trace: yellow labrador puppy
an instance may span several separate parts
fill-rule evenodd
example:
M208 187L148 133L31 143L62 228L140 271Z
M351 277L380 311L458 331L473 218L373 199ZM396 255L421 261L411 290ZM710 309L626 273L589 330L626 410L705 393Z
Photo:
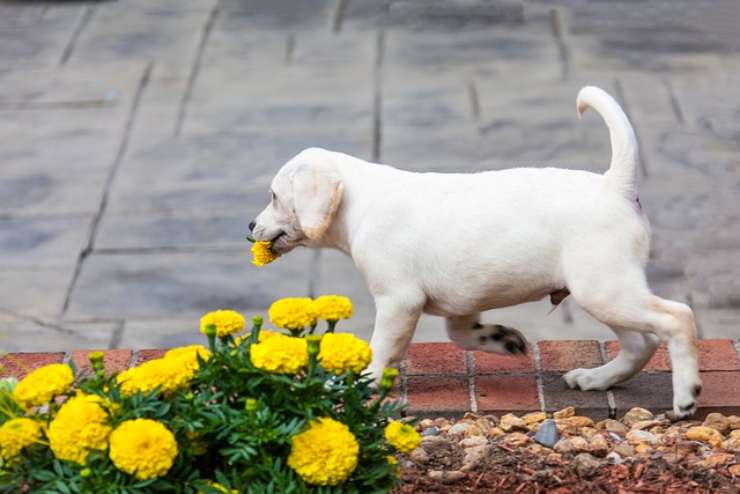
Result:
M570 294L583 309L615 331L622 348L617 358L598 368L572 370L564 376L569 387L601 391L638 373L654 352L660 339L668 344L673 370L673 415L678 418L693 414L701 387L698 370L694 315L687 305L658 297L649 290L644 272L650 245L650 227L638 200L636 179L637 147L635 134L628 118L612 97L597 87L583 87L576 98L579 116L590 106L600 114L609 128L612 150L610 169L603 175L583 171L551 168L519 168L471 174L414 173L318 148L305 149L282 167L271 184L272 201L250 225L255 239L272 241L274 251L283 254L298 246L335 248L350 256L363 275L376 303L377 314L371 344L374 356L370 370L377 378L384 367L397 364L403 357L422 312L445 317L449 338L463 348L510 354L526 352L525 340L517 330L497 325L482 325L479 320L479 312L537 300L549 295L555 304Z

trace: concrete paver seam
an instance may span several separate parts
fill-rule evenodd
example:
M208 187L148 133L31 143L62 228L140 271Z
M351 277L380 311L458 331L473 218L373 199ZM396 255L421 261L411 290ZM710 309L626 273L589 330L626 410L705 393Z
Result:
M474 413L478 413L478 407L476 395L475 369L475 365L472 353L469 351L465 351L465 357L466 367L470 410Z
M214 26L222 10L222 2L219 0L210 11L202 30L201 37L191 69L186 86L180 103L173 136L177 137L181 134L185 119L187 115L187 110L201 67L204 54Z
M61 66L65 65L68 62L72 55L76 46L78 40L82 33L89 24L95 14L97 7L96 5L91 5L86 7L75 30L72 35L62 54L59 64Z
M382 158L382 113L383 97L382 93L383 85L383 68L386 42L385 37L385 31L379 30L376 35L374 70L373 120L372 153L371 159L375 162L379 162Z
M546 411L546 407L544 390L544 386L542 376L541 356L539 347L536 343L531 346L531 350L533 354L535 368L536 378L537 393L541 411Z
M134 124L143 93L149 83L154 64L150 61L146 66L140 79L133 97L126 124L119 148L105 181L103 192L98 210L93 218L87 243L79 255L72 278L66 293L62 309L62 316L67 310L71 300L71 296L80 274L84 261L93 250L98 228L106 210L111 187L121 163L127 151L132 129Z

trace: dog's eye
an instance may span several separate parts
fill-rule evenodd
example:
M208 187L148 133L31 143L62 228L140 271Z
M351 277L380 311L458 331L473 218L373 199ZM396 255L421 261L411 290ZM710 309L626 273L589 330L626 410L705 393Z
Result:
M275 191L271 191L271 199L273 202L277 201L277 197L275 193L273 192Z

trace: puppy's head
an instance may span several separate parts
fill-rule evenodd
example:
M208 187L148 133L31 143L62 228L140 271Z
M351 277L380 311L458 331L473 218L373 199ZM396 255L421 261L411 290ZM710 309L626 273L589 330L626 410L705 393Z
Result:
M272 180L270 202L250 225L255 240L272 241L273 252L284 254L299 245L309 246L318 244L329 226L340 204L342 195L342 184L331 152L318 148L310 148L303 151L286 163Z

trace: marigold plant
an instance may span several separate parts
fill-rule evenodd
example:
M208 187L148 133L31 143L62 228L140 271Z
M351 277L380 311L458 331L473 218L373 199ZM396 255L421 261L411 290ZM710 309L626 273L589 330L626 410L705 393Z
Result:
M0 456L4 461L9 462L13 460L20 454L23 449L36 443L41 439L41 426L40 422L32 419L22 417L20 418L14 418L5 422L0 428Z
M321 338L318 360L321 366L328 371L340 374L347 372L359 373L369 366L372 359L372 352L370 347L367 342L348 333L335 334L333 333L328 333Z
M68 365L62 364L52 364L40 368L33 371L17 384L13 393L13 399L24 408L43 405L51 401L55 396L63 394L69 389L73 382L74 378L72 370Z
M81 393L69 399L62 405L54 418L49 425L47 432L50 447L56 458L84 464L89 453L93 450L105 450L108 445L108 437L112 429L108 424L108 415L99 396Z
M347 319L352 317L353 311L352 301L347 297L336 295L323 295L314 300L314 307L317 313L317 317L324 320L336 322L341 319Z
M350 334L333 334L336 321L350 315L351 301L339 296L316 299L284 299L272 305L269 316L275 325L291 333L262 329L262 318L254 316L250 332L235 336L245 326L242 314L222 310L205 314L200 323L208 344L169 349L163 356L119 373L106 373L101 352L90 353L90 366L79 372L72 365L54 364L34 371L18 383L12 380L0 381L0 493L35 492L143 494L153 492L193 494L248 493L386 493L398 483L398 464L393 455L409 452L418 441L399 420L402 405L387 398L398 372L389 369L377 384L364 372L373 357L368 344ZM324 329L316 326L319 319L326 321Z
M273 324L281 328L299 332L306 328L316 324L318 316L316 309L313 302L310 298L297 297L279 299L271 305L268 312L270 320Z
M244 329L245 325L245 318L237 312L232 310L218 310L207 313L200 319L200 331L206 335L208 330L211 327L215 328L216 335L219 337L225 337L231 335Z
M314 485L333 486L345 481L358 465L359 444L347 425L330 418L321 418L310 424L305 431L293 436L291 444L291 451L287 461L289 466L295 470L306 482Z
M399 421L391 421L385 429L384 434L386 441L393 446L399 451L407 454L417 448L421 440L419 433L411 425L403 423Z
M115 466L120 470L143 480L164 476L172 466L175 458L178 453L178 446L174 435L160 422L149 419L135 419L125 421L112 432L110 438L110 449L109 456Z

